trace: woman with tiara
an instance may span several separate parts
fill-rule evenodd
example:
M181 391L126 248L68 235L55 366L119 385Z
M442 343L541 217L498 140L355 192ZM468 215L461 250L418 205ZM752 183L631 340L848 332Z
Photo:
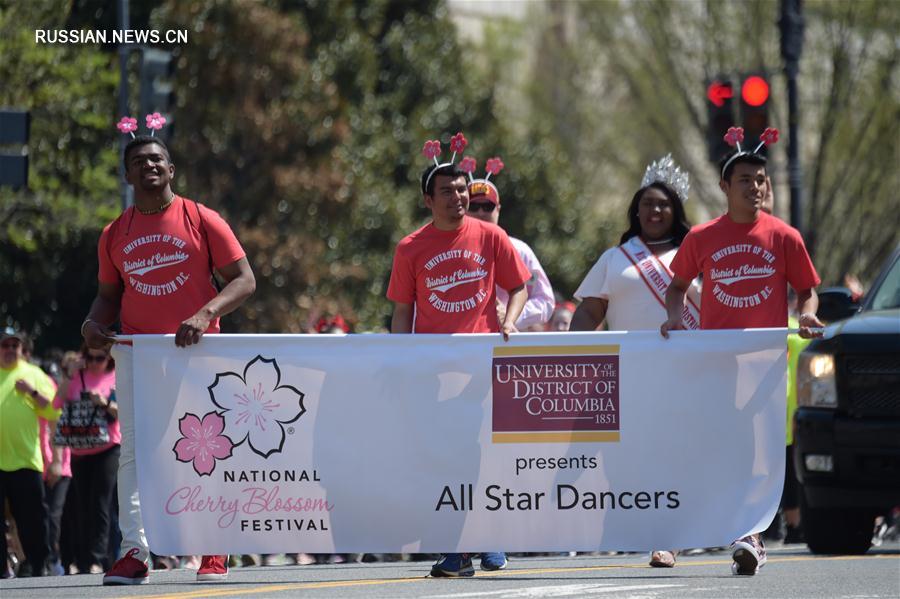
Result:
M595 331L605 321L608 329L617 331L656 330L666 318L665 295L672 278L669 266L690 227L683 206L689 192L689 176L674 164L670 154L648 166L640 186L630 202L627 213L628 227L621 237L619 245L605 251L591 269L575 293L575 297L581 300L570 325L571 331ZM695 283L688 295L683 316L686 329L699 328L699 286ZM665 550L652 551L650 565L656 567L674 567L677 552Z

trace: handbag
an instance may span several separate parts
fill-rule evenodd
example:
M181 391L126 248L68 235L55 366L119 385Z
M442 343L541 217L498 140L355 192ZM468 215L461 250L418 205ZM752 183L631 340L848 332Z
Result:
M73 401L65 401L64 406L57 424L56 432L54 436L54 444L58 446L65 446L77 449L89 449L98 447L108 444L110 440L106 410L95 404L85 393L87 391L84 379L83 370L79 370L82 387L81 399Z

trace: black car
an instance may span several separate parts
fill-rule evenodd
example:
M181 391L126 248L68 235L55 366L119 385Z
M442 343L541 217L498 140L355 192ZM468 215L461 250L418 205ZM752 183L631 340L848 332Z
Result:
M819 316L826 321L839 320L827 327L823 338L814 340L800 355L797 373L798 408L795 415L795 439L794 462L798 479L802 482L801 517L807 542L812 553L865 553L871 545L874 518L900 504L900 251L900 247L893 253L860 307L851 303L849 293L836 291L822 292Z

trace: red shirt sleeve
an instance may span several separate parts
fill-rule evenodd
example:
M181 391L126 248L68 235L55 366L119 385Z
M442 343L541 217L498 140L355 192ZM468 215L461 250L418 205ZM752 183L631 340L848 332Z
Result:
M799 232L792 228L786 237L785 242L786 278L795 291L802 291L813 288L819 285L821 281L809 256Z
M198 204L198 209L202 210L203 226L205 228L214 267L218 269L231 264L247 255L227 222L215 211L205 206Z
M693 232L689 232L683 240L670 266L670 268L675 275L680 278L687 281L691 281L697 277L700 272L701 268L700 260L698 259L697 238Z
M102 283L116 284L121 281L120 273L113 263L110 253L110 249L112 242L110 230L112 223L110 223L102 231L98 244L98 261L99 265L98 280Z
M531 272L524 263L504 230L498 230L497 247L495 256L496 272L495 280L497 285L506 291L510 291L526 283L531 277Z
M416 285L414 271L411 261L404 251L404 245L402 241L398 246L395 252L387 296L391 301L399 303L411 304L415 302L415 295Z

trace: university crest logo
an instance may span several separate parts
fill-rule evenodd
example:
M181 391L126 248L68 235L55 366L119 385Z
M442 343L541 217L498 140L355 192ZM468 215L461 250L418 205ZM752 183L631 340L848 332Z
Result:
M527 443L618 442L620 438L619 382L620 360L618 345L597 345L592 346L494 347L492 365L492 443Z

